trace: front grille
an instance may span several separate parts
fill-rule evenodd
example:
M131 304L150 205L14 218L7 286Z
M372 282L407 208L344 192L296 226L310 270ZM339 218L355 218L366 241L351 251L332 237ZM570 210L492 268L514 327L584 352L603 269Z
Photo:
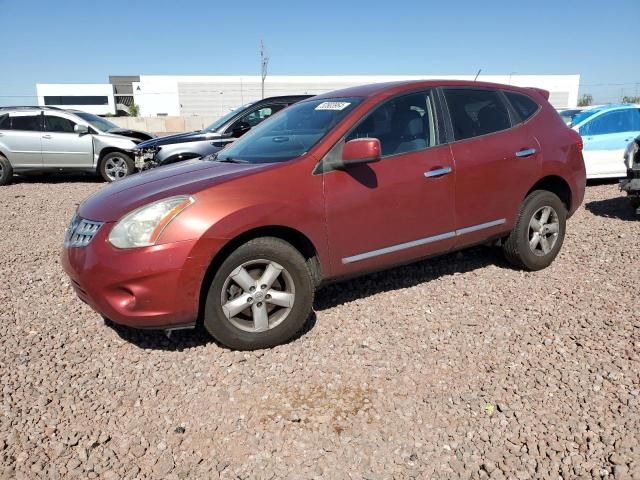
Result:
M92 240L103 224L103 222L98 222L82 219L76 215L73 218L70 225L67 230L65 236L65 247L86 247Z

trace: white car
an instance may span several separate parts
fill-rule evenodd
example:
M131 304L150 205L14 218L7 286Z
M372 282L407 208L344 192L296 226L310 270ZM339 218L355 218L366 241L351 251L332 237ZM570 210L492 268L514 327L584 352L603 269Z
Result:
M599 178L618 178L627 176L627 169L624 162L624 153L627 146L636 136L640 135L640 105L624 104L622 105L612 105L590 108L576 114L570 126L582 136L584 147L583 154L588 179Z

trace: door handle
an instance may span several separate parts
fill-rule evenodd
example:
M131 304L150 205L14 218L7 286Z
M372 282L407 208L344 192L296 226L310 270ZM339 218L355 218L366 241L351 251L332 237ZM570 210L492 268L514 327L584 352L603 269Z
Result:
M526 148L528 149L523 149L515 153L516 156L522 158L531 156L537 153L537 150L533 148Z
M51 135L45 134L47 135L43 135L42 138L47 139L51 139L52 137Z
M428 178L434 178L438 177L443 176L452 172L452 168L450 167L443 167L439 168L436 168L428 171L424 173L424 176Z

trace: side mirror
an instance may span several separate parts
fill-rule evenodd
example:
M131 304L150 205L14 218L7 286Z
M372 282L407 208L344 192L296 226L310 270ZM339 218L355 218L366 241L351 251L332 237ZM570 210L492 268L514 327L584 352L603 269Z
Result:
M84 135L89 133L89 128L85 125L76 124L74 127L74 132L78 133L80 135Z
M381 145L379 139L375 138L362 138L347 141L343 148L342 160L343 160L345 166L369 163L375 162L380 160L381 152Z

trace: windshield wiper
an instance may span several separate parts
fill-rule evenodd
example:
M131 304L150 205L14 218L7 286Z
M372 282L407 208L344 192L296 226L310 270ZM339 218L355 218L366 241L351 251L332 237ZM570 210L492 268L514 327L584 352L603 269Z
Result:
M234 158L230 157L221 158L217 157L216 153L216 158L218 162L226 163L230 163L243 164L249 163L248 161Z

